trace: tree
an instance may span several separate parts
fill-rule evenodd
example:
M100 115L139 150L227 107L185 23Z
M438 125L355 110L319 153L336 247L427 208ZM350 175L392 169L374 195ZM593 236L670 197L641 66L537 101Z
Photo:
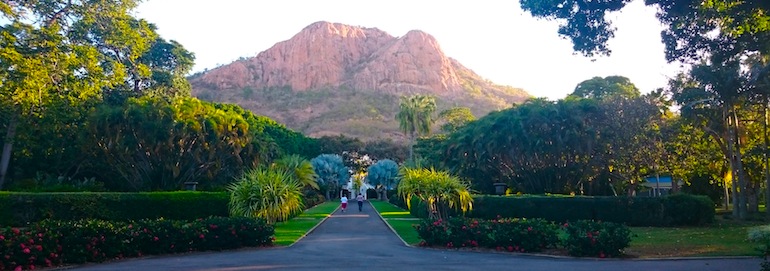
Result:
M738 181L733 183L734 204L735 206L734 213L737 217L745 218L747 210L746 205L747 199L745 193L748 182L743 165L742 142L740 138L741 124L738 111L745 100L746 91L745 82L741 76L740 63L734 59L726 62L704 62L693 67L688 74L682 74L670 83L670 90L678 104L682 106L682 117L691 120L693 124L705 130L717 143L730 166L733 177ZM720 60L718 57L713 60Z
M322 154L310 160L317 177L317 181L326 193L326 198L330 200L331 198L331 192L337 192L341 185L346 184L350 178L349 168L345 166L341 156L334 154Z
M231 216L240 216L254 218L264 218L267 222L272 224L278 221L284 221L302 212L303 208L303 204L301 196L301 191L302 185L294 179L293 174L282 169L275 169L261 168L246 171L237 181L229 185L227 189L231 194L230 200L228 205Z
M640 93L638 89L628 78L621 76L608 76L604 78L598 77L594 77L588 80L586 80L578 84L573 92L573 93L568 96L583 98L596 99L600 100L613 97L634 98L640 97Z
M427 210L430 218L435 220L448 218L450 209L460 210L464 213L471 210L473 200L470 194L468 184L455 177L446 172L429 169L411 169L406 167L401 169L399 176L400 182L398 188L398 195L403 199L411 210L411 201L412 197L416 197L426 204Z
M712 50L716 44L723 48L731 47L736 51L761 51L768 52L767 38L770 33L770 2L757 0L751 1L718 0L708 1L675 0L645 0L646 5L658 7L657 19L666 27L661 34L666 50L667 60L698 61L705 56L703 52ZM572 40L574 50L586 56L609 55L611 51L607 44L610 38L614 37L615 29L605 15L609 12L620 11L630 0L589 1L579 0L549 1L531 0L520 0L521 8L536 17L560 21L559 34Z
M416 137L429 134L433 123L432 113L436 110L436 106L435 97L427 95L419 95L406 96L401 96L399 113L396 116L401 130L410 140L410 159L414 160L413 146Z
M378 195L378 199L383 199L387 200L387 191L395 188L398 184L398 175L399 171L397 163L388 159L384 159L376 162L367 169L367 176L366 178L369 183L377 187Z
M439 114L439 118L443 123L441 126L441 130L446 133L451 133L456 131L463 126L472 121L476 120L476 117L471 112L470 108L464 107L455 107L443 111Z
M34 121L41 118L54 108L75 108L100 100L106 92L125 87L129 81L150 76L152 71L144 61L152 61L153 56L142 58L154 44L162 44L150 23L130 17L129 13L138 3L133 0L82 1L27 1L11 0L0 3L0 80L0 107L8 109L1 121L5 134L2 138L4 145L0 163L0 189L7 176L17 129L20 123L35 125ZM184 82L184 75L192 65L192 55L174 42L174 57L175 77L169 78L176 82ZM161 71L169 67L163 66L153 70Z

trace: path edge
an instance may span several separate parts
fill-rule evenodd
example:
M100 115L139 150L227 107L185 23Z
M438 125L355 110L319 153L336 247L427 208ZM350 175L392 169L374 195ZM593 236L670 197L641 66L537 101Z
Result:
M374 211L375 209L375 211L380 219L390 230L395 236L399 238L399 239L405 246L414 248L415 246L408 244L395 230L381 215L377 209L372 205L370 201L367 200L367 202Z
M285 246L285 248L289 248L299 242L314 231L314 230L322 224L335 213L339 210L340 206L338 205L334 210L309 230L301 236L294 242L289 245Z

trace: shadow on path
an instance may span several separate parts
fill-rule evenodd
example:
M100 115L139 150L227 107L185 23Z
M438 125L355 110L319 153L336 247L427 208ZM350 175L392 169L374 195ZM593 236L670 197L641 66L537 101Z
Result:
M601 259L554 258L521 254L472 252L426 249L408 247L391 231L367 202L362 213L358 211L355 203L344 213L338 209L311 233L290 247L286 247L218 252L210 252L131 259L112 263L97 264L77 267L76 270L218 270L233 271L256 270L396 270L523 270L589 270L593 271L614 270L667 270L718 271L759 270L761 260L756 258L728 259L625 260Z

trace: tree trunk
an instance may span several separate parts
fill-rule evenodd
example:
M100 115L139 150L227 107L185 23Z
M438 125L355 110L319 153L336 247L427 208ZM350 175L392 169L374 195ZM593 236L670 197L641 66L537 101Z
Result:
M746 219L748 212L747 206L748 200L748 178L743 167L741 150L740 141L738 134L739 128L738 130L739 124L737 114L735 109L733 107L732 114L734 126L731 129L733 132L735 146L734 153L736 161L737 172L738 174L739 196L738 202L739 216L742 219Z
M763 160L765 183L765 205L770 207L770 165L768 165L768 137L767 133L768 119L768 103L770 103L768 100L769 96L765 94L765 100L763 106ZM766 208L766 214L770 217L770 208Z
M2 189L6 178L7 177L8 169L12 152L13 141L14 141L17 123L17 119L14 115L10 120L9 123L4 140L4 144L2 152L2 156L0 158L0 189Z

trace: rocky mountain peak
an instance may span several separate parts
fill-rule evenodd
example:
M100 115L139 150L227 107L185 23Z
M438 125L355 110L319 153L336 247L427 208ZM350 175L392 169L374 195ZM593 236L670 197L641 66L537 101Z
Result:
M413 30L400 37L396 37L376 28L370 28L320 21L309 25L288 40L282 41L253 57L243 59L214 69L190 79L194 95L212 100L239 103L259 114L266 115L286 124L290 127L314 135L336 133L332 131L316 131L311 128L296 128L298 124L313 120L313 116L329 110L316 108L322 104L309 106L297 112L290 112L291 116L279 116L266 111L258 113L255 108L267 111L269 101L262 101L259 95L242 95L246 100L234 98L240 95L222 95L227 92L238 93L251 93L262 90L279 89L296 93L324 91L338 89L352 90L357 93L382 97L395 97L417 93L435 95L440 103L470 107L478 117L492 110L508 107L527 98L527 93L514 88L495 85L483 79L455 60L445 55L434 36L419 30ZM390 123L396 113L381 109L370 111L381 115L381 120ZM397 123L393 130L397 131Z

